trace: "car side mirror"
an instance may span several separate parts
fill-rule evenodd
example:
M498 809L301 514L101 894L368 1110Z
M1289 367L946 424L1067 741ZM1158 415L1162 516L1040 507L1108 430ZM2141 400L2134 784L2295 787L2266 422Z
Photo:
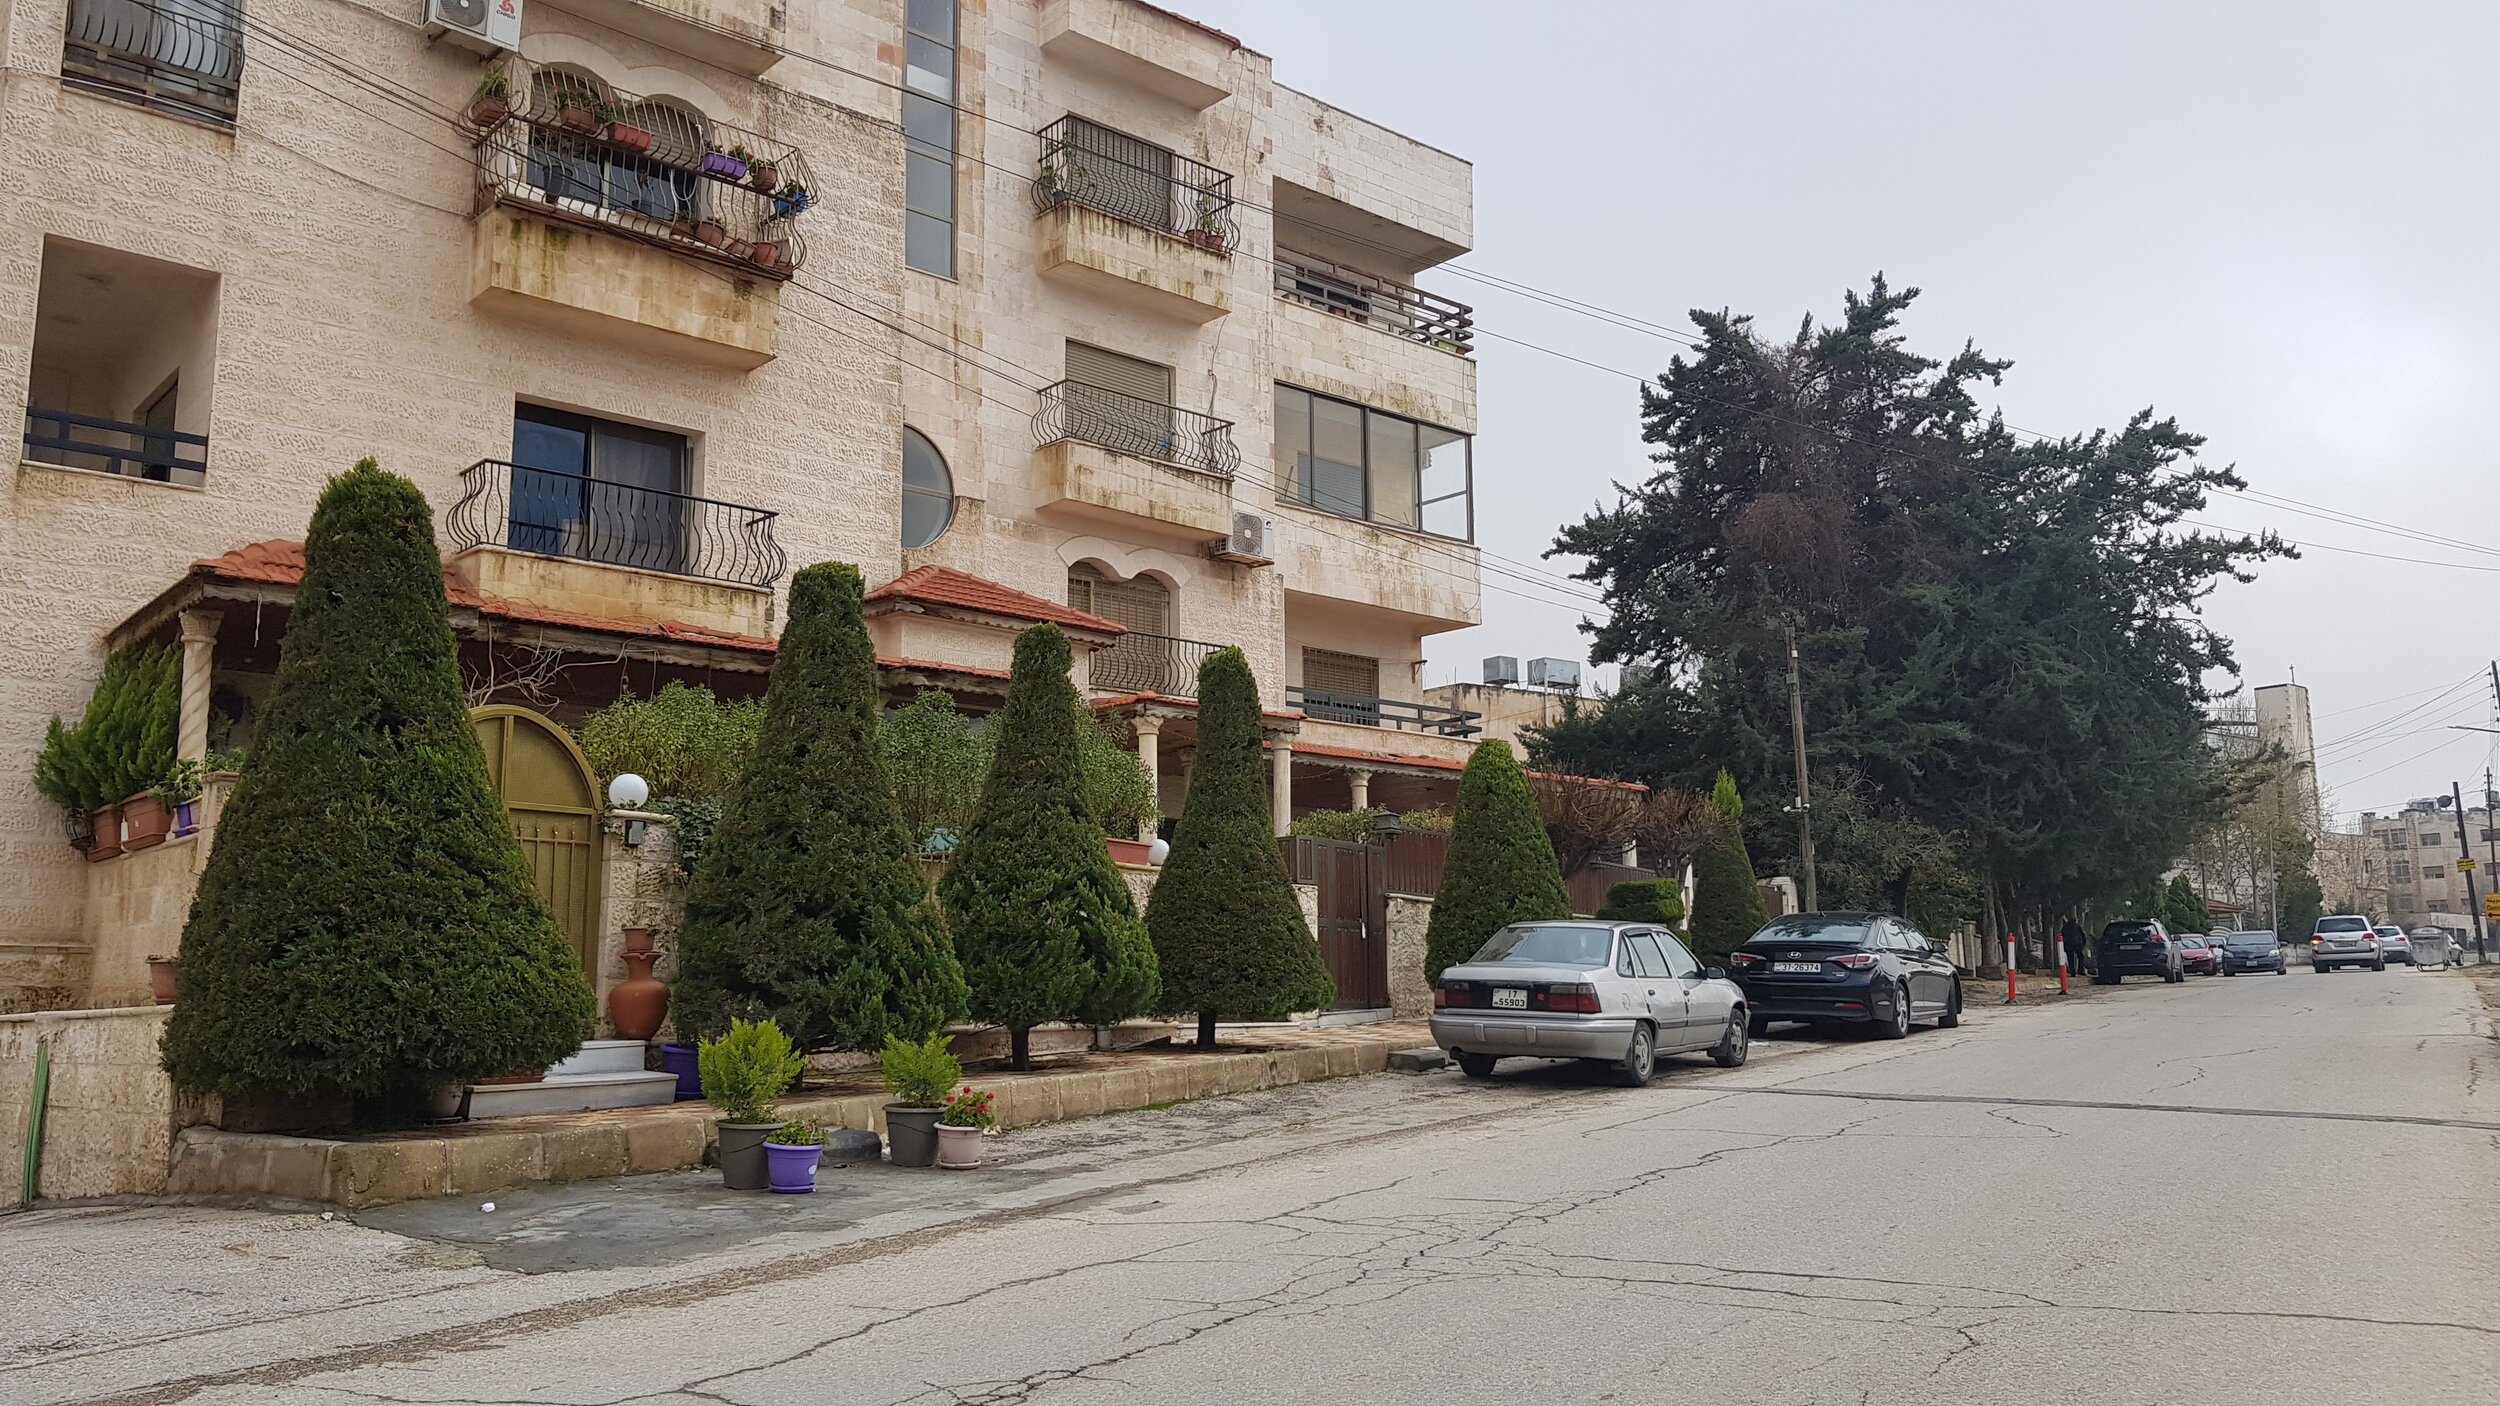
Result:
M1713 966L1705 969L1703 974L1706 979L1719 980L1727 979L1727 972L1721 967Z

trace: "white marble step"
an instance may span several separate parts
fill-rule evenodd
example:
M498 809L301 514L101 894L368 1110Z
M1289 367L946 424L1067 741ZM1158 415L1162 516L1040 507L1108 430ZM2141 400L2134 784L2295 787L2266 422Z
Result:
M538 1083L472 1086L469 1092L469 1116L473 1119L623 1108L674 1102L676 1079L673 1074L637 1070L554 1076Z
M548 1068L548 1079L559 1079L585 1075L619 1073L637 1073L645 1071L647 1046L646 1042L625 1040L594 1040L586 1042L574 1055Z

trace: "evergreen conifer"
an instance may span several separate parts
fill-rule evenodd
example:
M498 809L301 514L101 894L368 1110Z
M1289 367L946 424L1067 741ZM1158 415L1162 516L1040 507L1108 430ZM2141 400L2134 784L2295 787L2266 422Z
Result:
M1108 852L1104 827L1088 796L1079 750L1077 699L1070 679L1071 645L1058 626L1046 623L1028 629L1017 639L1008 698L996 720L996 748L977 812L951 859L939 890L970 987L973 1018L1009 1028L1014 1067L1029 1068L1029 1030L1039 1023L1070 1020L1107 1026L1151 1008L1158 989L1155 953L1125 882Z
M1278 848L1262 750L1261 711L1255 679L1242 650L1228 647L1209 655L1199 672L1197 755L1184 808L1148 906L1147 921L1162 976L1164 1009L1197 1013L1199 1046L1212 1047L1217 1019L1274 1020L1331 1005L1337 992L1305 918Z
M1427 978L1437 980L1442 970L1471 958L1494 932L1513 922L1568 918L1571 914L1568 892L1526 776L1507 742L1490 738L1476 746L1461 776L1450 848L1427 932Z
M1723 769L1718 775L1709 803L1727 819L1722 836L1697 857L1692 921L1689 929L1691 949L1704 966L1725 965L1728 956L1768 921L1743 835L1741 797L1732 776Z
M718 1035L735 1019L772 1020L802 1049L881 1050L888 1035L925 1039L965 1012L963 976L900 815L876 741L880 709L873 650L861 616L862 576L851 564L821 562L793 577L788 622L771 668L760 738L726 800L689 883L674 1007L675 1022L686 1036Z
M573 952L542 900L489 776L464 698L429 507L417 488L366 459L326 486L305 537L305 568L250 754L226 809L181 942L176 1001L163 1045L165 1068L183 1089L249 1096L340 1096L397 1101L502 1071L542 1068L572 1054L593 1030L593 998Z

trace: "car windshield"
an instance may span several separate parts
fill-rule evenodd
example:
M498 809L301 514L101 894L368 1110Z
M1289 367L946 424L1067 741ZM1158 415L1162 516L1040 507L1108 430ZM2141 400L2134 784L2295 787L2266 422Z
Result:
M2224 939L2227 945L2234 948L2268 948L2278 945L2275 936L2272 932L2249 933L2233 934Z
M1586 969L1608 964L1613 930L1605 926L1550 924L1522 924L1498 930L1470 961L1474 963L1546 964Z
M2358 917L2327 917L2319 920L2314 931L2322 933L2366 933L2371 931L2371 927L2365 919Z
M2102 938L2136 939L2154 936L2153 926L2147 922L2122 922L2110 923L2103 929Z
M1748 941L1747 946L1801 943L1859 947L1868 940L1870 925L1864 917L1838 917L1830 915L1801 915L1775 920L1757 931Z

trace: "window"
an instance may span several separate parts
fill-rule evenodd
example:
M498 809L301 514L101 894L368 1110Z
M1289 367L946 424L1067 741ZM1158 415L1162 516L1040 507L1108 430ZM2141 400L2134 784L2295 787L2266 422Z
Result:
M1170 634L1170 592L1162 582L1144 575L1127 581L1117 581L1087 562L1071 567L1068 578L1068 604L1074 608L1103 617L1130 630L1159 635Z
M2421 871L2421 876L2424 880L2443 879L2446 875L2446 870L2442 867L2425 865Z
M1378 659L1323 649L1305 647L1302 651L1302 687L1307 690L1369 699L1379 697L1379 663Z
M69 86L130 101L155 110L226 126L233 125L241 71L240 0L71 0L65 30L61 80Z
M907 11L903 123L907 140L905 256L907 267L949 278L956 276L956 243L957 35L957 0L908 0Z
M688 564L688 441L683 435L524 404L515 411L507 545L514 549L683 574Z
M926 437L908 426L903 431L901 539L905 549L928 547L950 527L954 504L951 475L941 454Z
M2404 832L2397 830L2379 832L2384 848L2392 851L2406 849L2406 842Z
M1472 475L1470 438L1463 434L1281 384L1276 387L1276 485L1279 498L1345 517L1406 527L1461 540L1472 539Z
M1470 960L1474 963L1552 964L1587 969L1605 966L1612 940L1610 930L1603 926L1572 924L1520 924L1498 930Z
M1677 978L1698 978L1703 973L1700 965L1675 937L1666 933L1656 933L1655 940L1668 965L1668 975Z
M1066 346L1065 432L1069 437L1153 458L1170 458L1177 432L1173 404L1173 370L1168 366L1071 340Z
M2412 882L2412 867L2410 863L2405 861L2393 861L2391 865L2392 878L2398 882Z
M2441 836L2434 832L2420 834L2419 841L2419 846L2426 849L2441 847Z
M1627 934L1623 944L1630 957L1633 969L1630 974L1646 978L1664 978L1671 975L1671 968L1659 949L1653 934L1648 932Z

